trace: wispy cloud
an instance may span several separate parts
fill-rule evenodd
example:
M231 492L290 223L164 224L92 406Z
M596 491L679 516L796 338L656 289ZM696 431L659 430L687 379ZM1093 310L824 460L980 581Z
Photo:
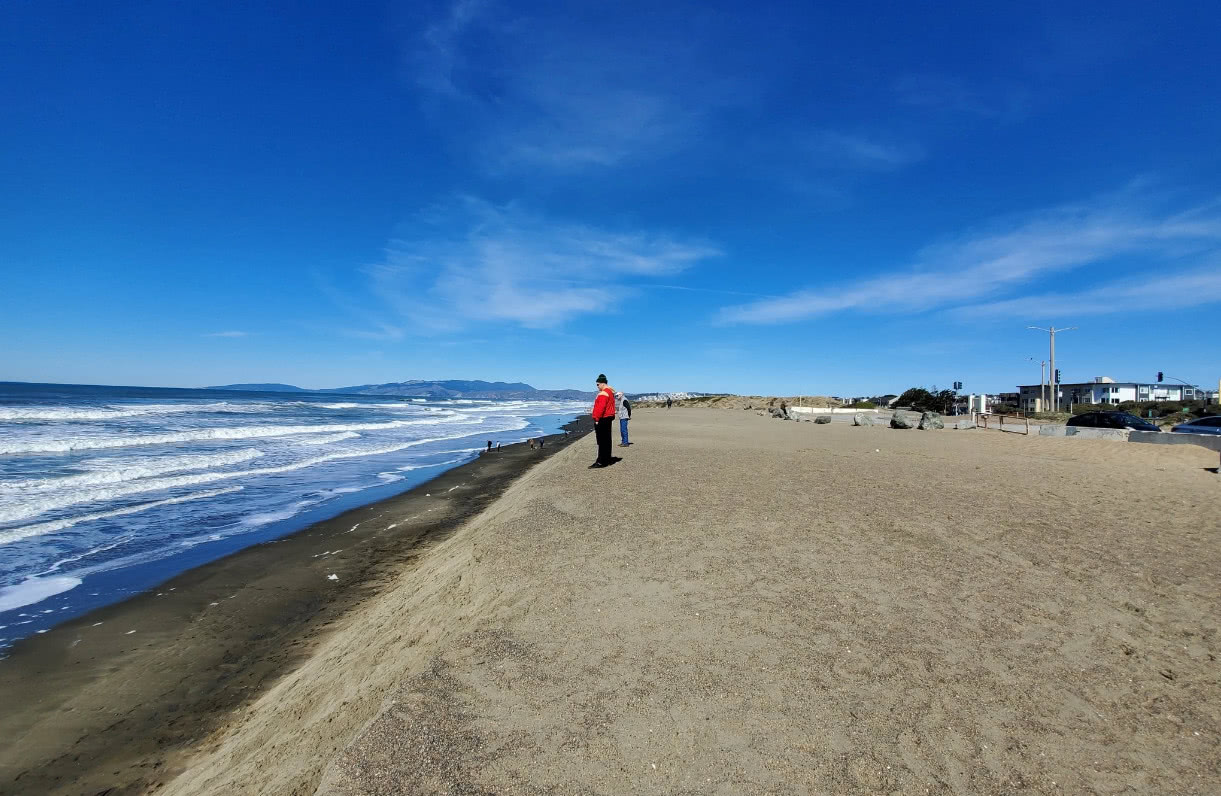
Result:
M1004 122L1020 121L1032 110L1033 96L1030 90L1018 84L984 87L974 85L963 78L942 74L926 74L906 74L895 83L896 97L901 104L912 107L971 115Z
M666 33L664 28L628 31L618 26L577 26L570 15L532 16L504 4L459 0L410 47L416 82L436 116L460 137L486 168L494 172L538 168L559 172L606 167L667 153L692 141L706 115L737 102L747 78L719 72L697 42Z
M487 3L482 0L457 0L448 7L443 15L424 30L414 54L416 79L423 88L436 94L456 98L461 97L463 93L458 84L458 73L465 65L462 50L462 37L480 14L486 11Z
M557 222L511 207L498 207L468 197L447 217L435 212L428 223L390 243L384 261L364 268L371 290L394 313L395 319L365 333L369 337L392 340L408 331L445 332L480 323L505 323L530 328L555 328L578 316L608 310L630 293L638 281L675 275L700 262L720 255L720 249L706 242L641 231L611 231L580 224Z
M905 166L920 160L924 157L924 149L913 143L902 143L879 138L833 131L821 131L811 135L806 142L806 150L814 159L816 165L821 167L888 170Z
M988 317L1046 318L1106 314L1125 312L1147 312L1183 309L1221 302L1221 259L1204 266L1177 274L1152 276L1135 282L1126 281L1083 291L1054 292L955 308L952 312L959 317L970 319Z
M203 335L204 337L221 338L237 338L249 336L249 333L244 331L222 331L220 332L208 333Z
M1088 202L1051 209L1000 223L990 229L924 248L906 268L899 268L886 275L825 288L810 287L782 297L722 308L718 320L730 323L770 324L792 322L844 311L885 312L917 312L963 304L972 299L986 298L1050 274L1135 255L1153 263L1168 263L1185 256L1213 250L1221 246L1221 216L1216 205L1206 205L1178 213L1156 213L1130 191Z

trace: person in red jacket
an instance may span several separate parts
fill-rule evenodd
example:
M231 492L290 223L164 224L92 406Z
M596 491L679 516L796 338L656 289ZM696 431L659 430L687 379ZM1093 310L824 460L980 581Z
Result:
M598 460L590 468L606 467L613 463L611 455L611 444L612 424L616 414L616 409L614 391L609 387L605 374L599 374L596 383L598 391L591 414L595 423L595 433L598 449Z

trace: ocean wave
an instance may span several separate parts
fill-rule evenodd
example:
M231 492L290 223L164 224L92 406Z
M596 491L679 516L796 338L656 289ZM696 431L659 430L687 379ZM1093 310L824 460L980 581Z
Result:
M0 407L0 422L15 421L78 421L107 420L163 414L204 413L226 412L233 413L246 413L266 411L270 404L237 404L229 402L210 402L202 404L170 404L114 405L92 408L66 407Z
M246 515L239 521L239 526L246 528L257 527L288 519L317 504L319 500L300 500L289 506L279 509Z
M173 472L217 468L248 461L265 455L255 448L214 454L151 457L142 459L105 458L85 461L80 466L90 472L77 475L49 478L24 479L0 483L0 492L37 491L121 483Z
M69 528L80 523L137 513L158 507L213 497L242 490L242 486L236 486L198 492L115 509L71 517L0 531L0 545L7 544L27 538L44 535Z
M299 441L295 444L302 445L322 445L349 439L359 438L361 435L352 431L346 431L338 434L307 438Z
M53 453L167 444L208 440L236 440L335 432L384 430L419 425L437 425L448 422L458 425L472 425L479 422L470 418L430 418L415 420L397 420L375 423L225 427L207 428L159 434L125 434L112 436L56 438L0 443L0 454Z
M58 560L50 564L44 571L36 573L33 577L41 577L52 574L68 564L76 563L84 559L122 546L130 542L135 538L135 534L126 534L110 539L106 544L83 551Z
M48 496L42 499L25 501L0 509L0 522L8 523L26 520L48 512L83 504L120 498L142 493L205 484L227 479L265 476L298 470L332 461L388 454L425 444L469 436L471 432L465 431L460 434L419 439L376 448L336 452L282 465L233 471L216 472L148 479L109 487L96 487ZM18 527L12 531L0 531L0 544L6 543L7 534L24 530ZM528 425L522 419L515 428L498 430L503 431L518 430Z

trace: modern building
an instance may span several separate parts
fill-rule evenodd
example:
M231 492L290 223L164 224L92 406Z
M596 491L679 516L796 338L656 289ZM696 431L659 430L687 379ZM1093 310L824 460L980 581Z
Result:
M1169 401L1192 401L1205 398L1206 393L1188 385L1159 383L1118 382L1108 377L1096 377L1093 381L1082 383L1065 383L1057 385L1060 406L1066 409L1073 404L1081 403L1117 405L1124 402ZM1050 408L1050 388L1046 385L1020 385L1019 390L1019 404L1022 410L1030 412L1043 411ZM1045 398L1048 405L1044 406Z

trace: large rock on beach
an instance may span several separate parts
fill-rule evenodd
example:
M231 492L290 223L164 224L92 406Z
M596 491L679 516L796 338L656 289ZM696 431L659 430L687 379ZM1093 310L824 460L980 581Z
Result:
M894 429L909 429L913 428L913 422L897 410L893 415L890 421L890 427Z
M944 429L945 425L938 413L930 412L925 412L921 415L918 427L921 430L940 429Z
M832 417L829 415L819 415L815 417L814 422L817 424L828 424L832 422Z
M853 426L870 426L874 425L874 420L872 416L867 415L860 413L856 413L853 418Z

